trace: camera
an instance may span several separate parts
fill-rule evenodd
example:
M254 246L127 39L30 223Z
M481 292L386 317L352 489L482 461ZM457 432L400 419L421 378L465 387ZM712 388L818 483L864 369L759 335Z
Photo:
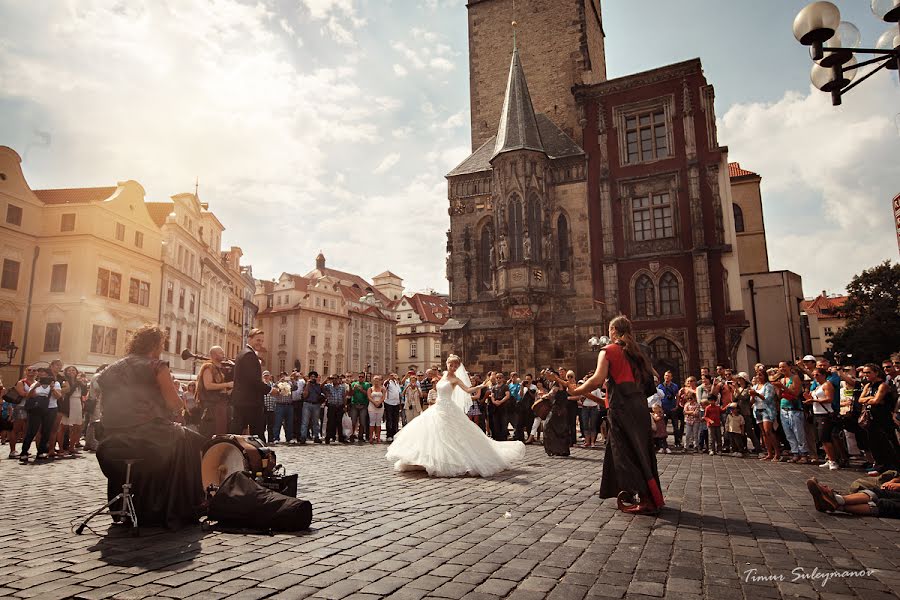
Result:
M54 380L52 376L43 376L39 377L38 381L41 386L47 386L52 384Z

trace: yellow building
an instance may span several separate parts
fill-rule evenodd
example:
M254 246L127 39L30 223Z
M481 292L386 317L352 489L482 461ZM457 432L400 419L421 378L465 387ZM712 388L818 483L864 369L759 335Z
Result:
M163 356L178 376L185 377L195 372L195 364L193 360L184 361L181 357L182 350L187 348L193 351L197 349L201 288L200 258L205 250L199 231L203 209L194 194L179 194L172 197L172 202L148 202L147 207L154 221L160 228L163 241L162 290L159 305L159 324L170 334ZM209 349L199 349L203 353Z
M9 323L10 336L21 348L16 363L27 364L59 358L90 372L99 364L111 362L121 355L132 332L145 323L158 321L161 283L161 234L144 204L144 189L135 181L125 181L111 187L31 190L23 176L18 155L4 146L0 151L0 191L4 204L3 278L0 295L0 318Z
M260 308L256 318L257 326L266 333L266 352L263 357L266 368L277 373L298 368L305 373L315 370L323 374L343 373L346 367L346 339L350 324L347 304L337 282L329 278L312 279L298 275L283 273L277 281L257 281L255 302Z
M733 215L740 269L740 273L758 273L767 272L769 267L763 210L760 188L761 177L756 173L742 169L739 163L734 162L728 164L731 187Z

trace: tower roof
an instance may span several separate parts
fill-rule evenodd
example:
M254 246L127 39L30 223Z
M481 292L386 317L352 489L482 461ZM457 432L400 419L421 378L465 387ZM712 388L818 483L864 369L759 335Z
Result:
M542 142L519 54L518 49L514 48L510 66L508 82L492 159L502 153L524 149L544 152L544 147Z

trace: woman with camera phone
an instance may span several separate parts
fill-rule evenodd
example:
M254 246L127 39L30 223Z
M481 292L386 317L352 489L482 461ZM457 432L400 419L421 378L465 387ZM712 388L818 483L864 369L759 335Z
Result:
M624 316L618 316L609 323L609 335L612 341L599 353L595 373L582 384L568 383L569 395L586 395L607 382L609 434L604 457L600 491L600 498L616 497L619 510L634 514L655 514L664 506L647 409L647 383L653 381L654 371L634 338L631 322Z
M62 395L62 389L60 385L51 374L49 368L38 368L38 375L34 383L25 388L25 409L27 413L27 427L22 449L19 459L23 464L28 462L30 446L40 429L41 434L37 450L37 459L48 459L48 448L53 436L58 410L58 402Z

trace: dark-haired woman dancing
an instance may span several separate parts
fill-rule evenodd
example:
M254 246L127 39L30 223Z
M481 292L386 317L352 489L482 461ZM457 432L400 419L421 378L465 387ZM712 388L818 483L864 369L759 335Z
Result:
M581 385L569 384L569 394L574 395L588 395L607 381L609 430L604 459L600 493L601 498L616 497L619 510L634 514L656 514L664 505L651 434L645 390L647 382L653 382L653 369L633 336L631 323L625 316L618 316L610 322L609 333L612 342L599 353L597 367L593 375Z

